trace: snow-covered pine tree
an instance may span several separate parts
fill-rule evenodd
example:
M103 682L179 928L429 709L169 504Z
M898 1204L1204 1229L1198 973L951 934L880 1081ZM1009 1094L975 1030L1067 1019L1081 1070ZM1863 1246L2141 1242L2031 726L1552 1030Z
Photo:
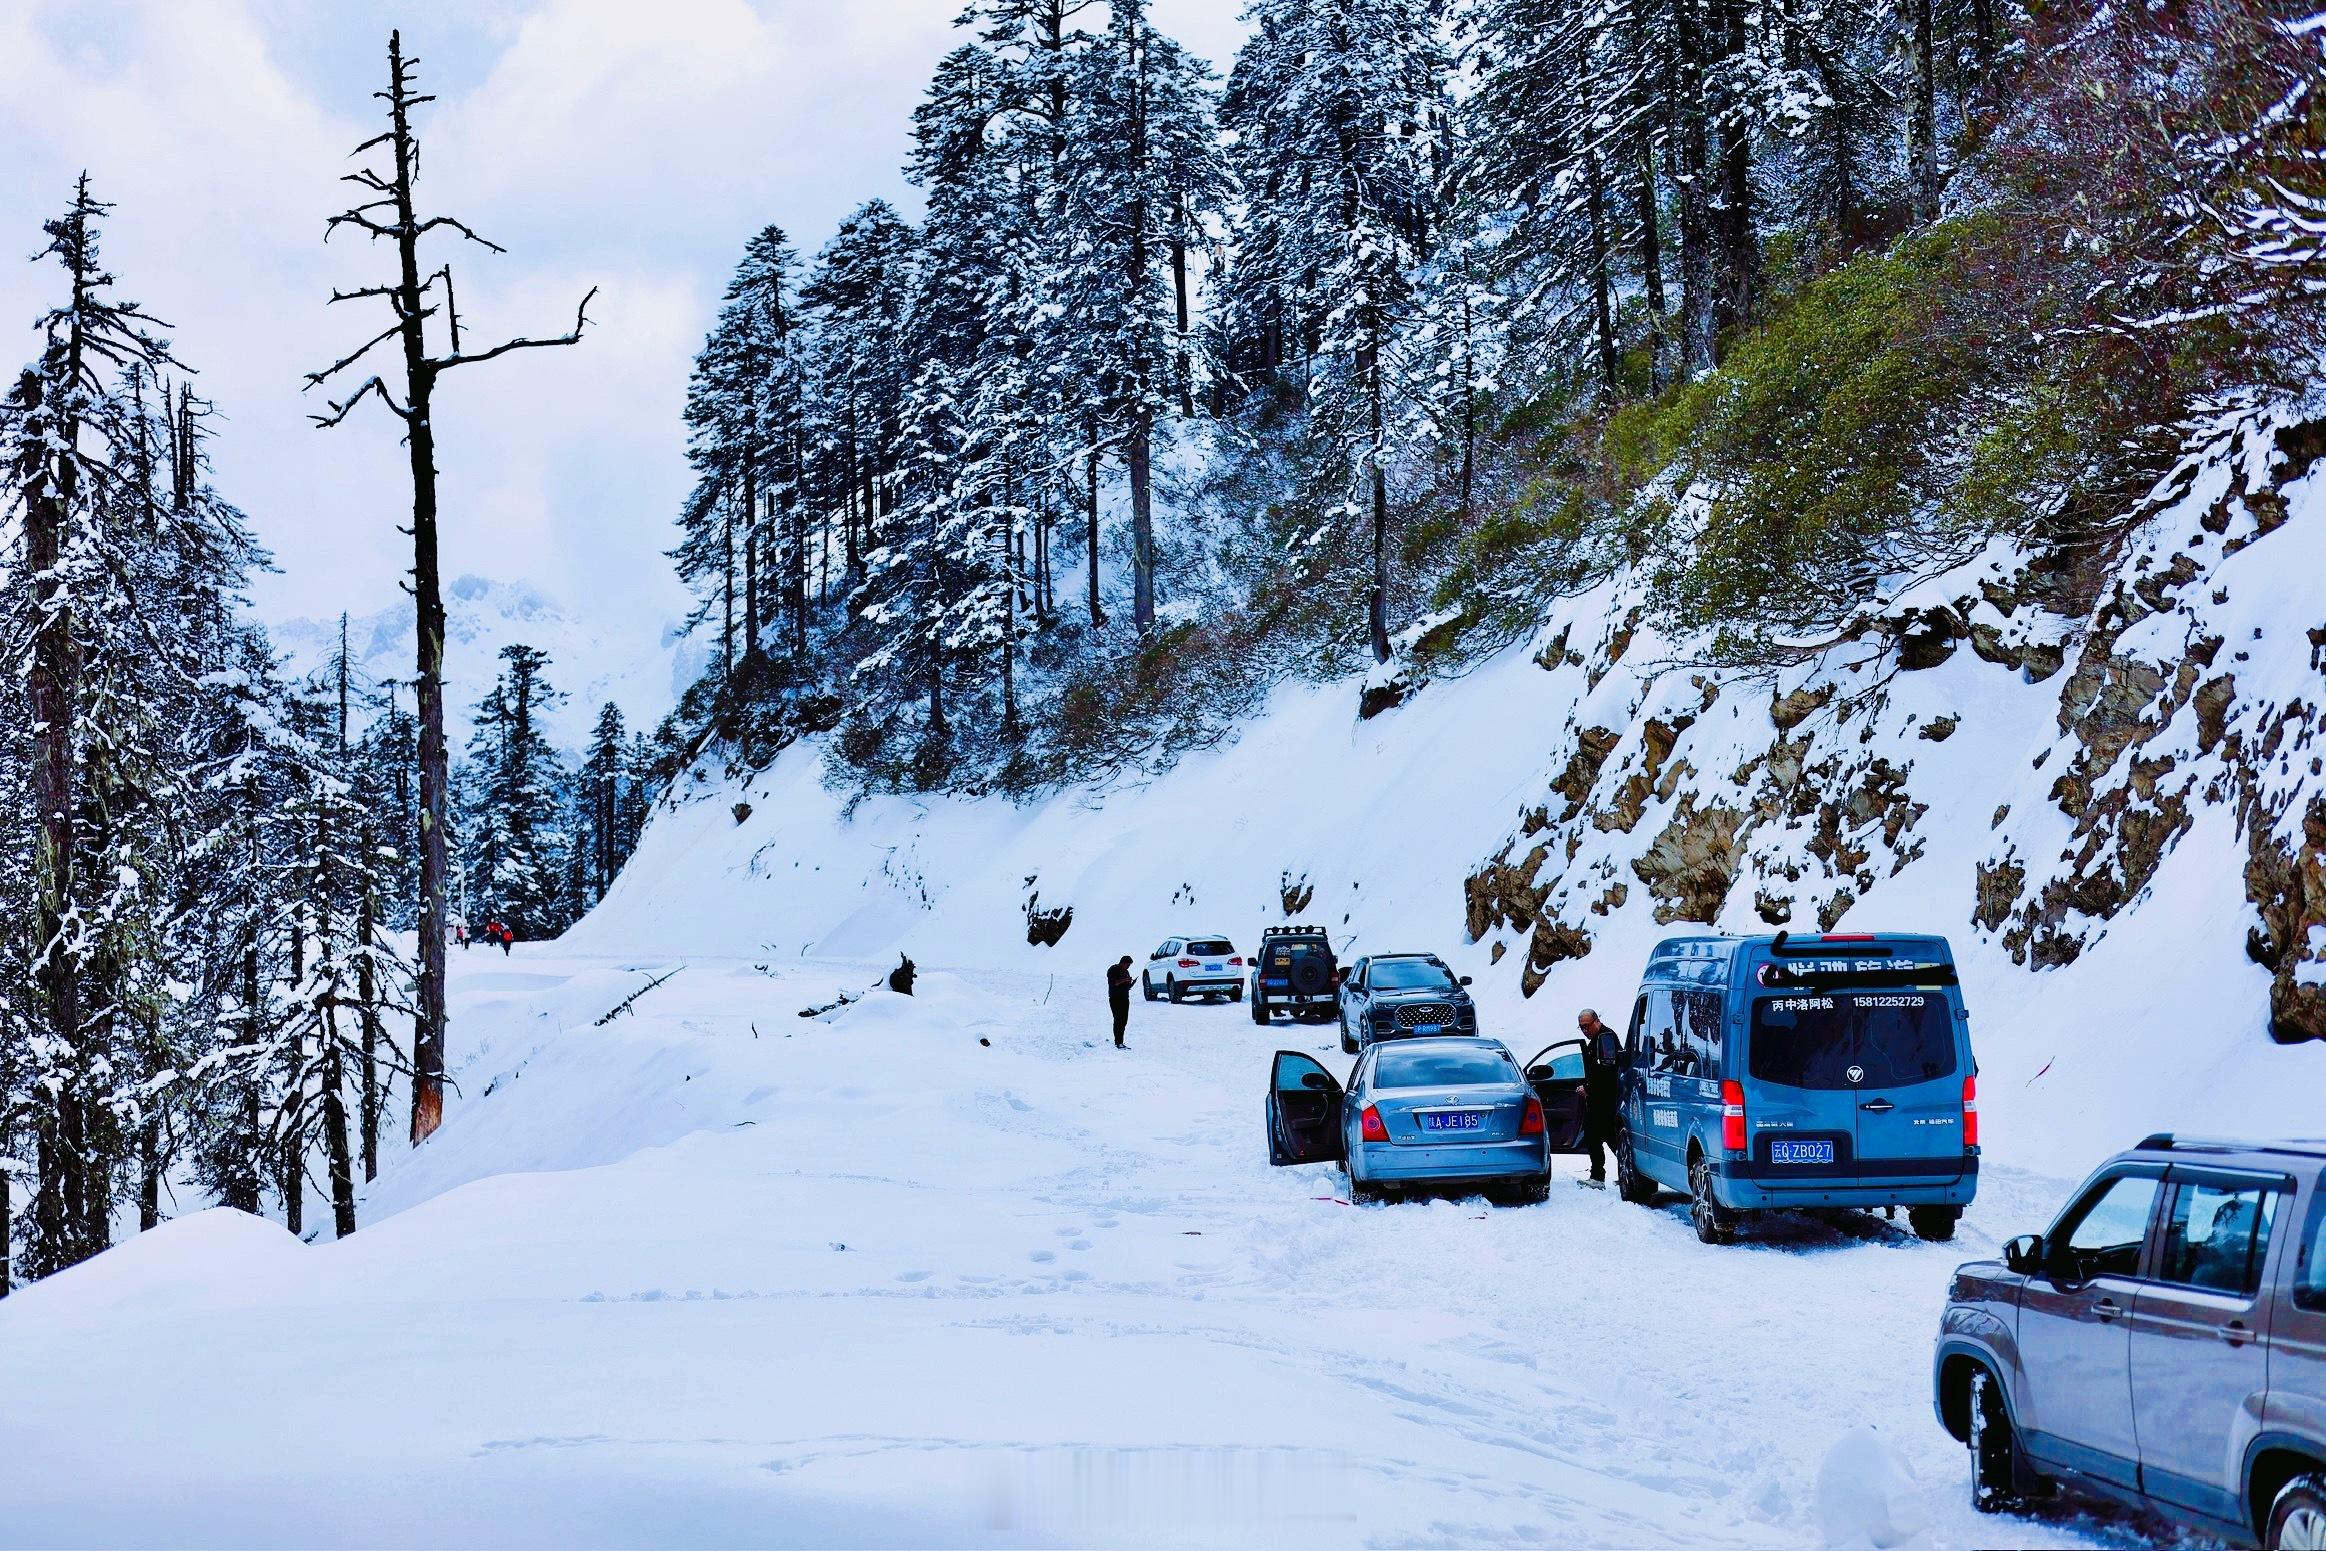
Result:
M902 396L908 373L904 353L904 327L912 289L913 232L889 204L875 199L853 210L817 255L799 299L812 312L811 355L813 442L822 471L812 482L828 512L836 503L841 516L844 581L851 588L861 579L862 559L894 506Z
M159 669L149 654L173 622L155 617L143 550L168 514L138 482L150 428L136 395L171 358L148 314L116 296L99 256L99 224L109 212L82 177L64 214L44 224L44 250L64 271L63 298L40 319L41 349L10 391L1 420L19 548L0 588L0 607L29 692L22 750L31 774L20 819L33 833L23 909L32 956L14 1031L19 1040L20 1110L34 1153L24 1268L37 1277L85 1259L108 1243L118 1172L140 1120L139 1091L161 1048L154 994L172 838L161 819L174 776L159 742L158 706L143 694Z
M1389 656L1391 393L1387 358L1414 305L1416 274L1437 236L1444 182L1443 151L1450 63L1439 0L1256 0L1247 13L1256 29L1240 54L1222 110L1222 124L1235 135L1232 163L1245 193L1232 234L1241 256L1232 277L1240 318L1280 329L1306 347L1305 388L1310 414L1347 483L1331 519L1362 521L1369 533L1366 635L1377 662Z
M563 912L562 847L564 774L559 757L540 725L539 717L564 699L543 677L549 658L535 647L512 643L499 653L504 667L493 688L477 705L469 748L470 785L464 836L469 893L477 913L497 918L527 939L555 936L569 923Z
M1228 203L1229 180L1218 147L1206 67L1150 24L1145 0L1114 0L1105 31L1073 57L1063 176L1068 243L1060 317L1073 345L1089 407L1121 454L1129 486L1135 627L1148 631L1155 621L1157 546L1153 515L1153 462L1158 430L1173 405L1188 401L1196 368L1186 314L1188 249Z

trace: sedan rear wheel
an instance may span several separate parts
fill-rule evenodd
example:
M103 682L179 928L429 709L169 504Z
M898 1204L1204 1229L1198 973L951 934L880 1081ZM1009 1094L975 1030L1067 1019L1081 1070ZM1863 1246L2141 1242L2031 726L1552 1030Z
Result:
M2326 1551L2326 1474L2313 1473L2297 1477L2281 1489L2271 1508L2264 1544L2274 1551Z

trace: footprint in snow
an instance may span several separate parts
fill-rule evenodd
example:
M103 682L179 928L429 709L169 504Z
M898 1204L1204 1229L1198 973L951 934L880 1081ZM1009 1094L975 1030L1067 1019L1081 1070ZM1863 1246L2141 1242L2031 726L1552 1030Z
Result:
M1029 1259L1036 1263L1046 1263L1054 1261L1056 1257L1055 1253L1049 1250L1035 1250L1030 1253Z
M1077 1251L1088 1251L1092 1246L1088 1239L1075 1239L1068 1244L1069 1249Z
M894 1280L906 1283L916 1283L928 1279L933 1273L925 1270L900 1272L895 1275Z

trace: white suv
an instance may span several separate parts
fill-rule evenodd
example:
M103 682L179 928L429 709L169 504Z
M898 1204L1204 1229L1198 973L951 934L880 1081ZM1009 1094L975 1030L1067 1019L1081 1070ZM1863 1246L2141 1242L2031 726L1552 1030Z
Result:
M1229 1001L1241 1001L1245 963L1225 936L1207 936L1176 937L1164 941L1151 955L1142 975L1143 991L1148 1002L1165 996L1175 1003L1190 995L1206 997L1225 995Z

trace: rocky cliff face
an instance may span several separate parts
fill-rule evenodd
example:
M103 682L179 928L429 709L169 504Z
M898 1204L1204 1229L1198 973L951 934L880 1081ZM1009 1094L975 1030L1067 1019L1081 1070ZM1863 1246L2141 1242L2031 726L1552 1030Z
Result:
M2270 973L2272 1030L2282 1039L2326 1037L2326 787L2319 743L2326 656L2326 423L2287 408L2226 414L2192 438L2181 464L2131 513L2110 553L2059 558L2005 542L1944 575L1902 582L1829 642L1803 646L1794 665L1753 675L1691 663L1692 642L1659 638L1633 584L1619 579L1562 607L1533 657L1539 669L1572 680L1573 712L1552 734L1541 792L1467 882L1466 927L1498 963L1518 949L1520 989L1532 996L1556 965L1588 955L1613 923L1641 911L1665 928L1695 922L1737 931L1916 925L1990 942L2033 971L2072 964L2128 911L2175 909L2152 890L2161 865L2204 821L2202 866L2233 876L2248 907L2247 953Z

